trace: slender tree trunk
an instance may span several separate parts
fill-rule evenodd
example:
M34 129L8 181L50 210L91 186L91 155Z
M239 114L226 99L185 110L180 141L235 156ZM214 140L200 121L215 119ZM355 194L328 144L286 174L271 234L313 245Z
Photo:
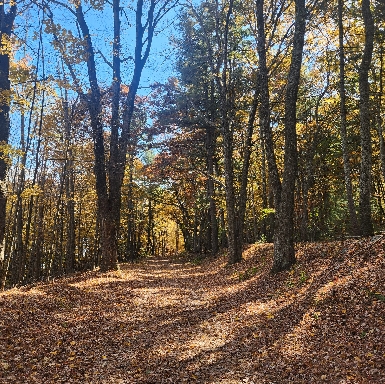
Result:
M346 125L346 103L345 80L345 60L343 34L343 0L338 0L338 14L339 36L339 67L340 71L339 75L340 79L339 83L340 87L340 126L341 144L343 157L344 175L346 195L348 203L350 230L353 235L358 235L360 231L357 218L355 204L354 202L351 175L350 158L348 146L348 141Z
M40 200L37 211L37 217L35 221L36 231L36 236L35 240L31 254L32 262L32 269L31 274L33 282L41 279L43 271L43 262L42 262L44 242L44 203L40 197ZM44 170L40 183L41 189L43 190L45 182Z
M3 1L0 5L0 91L1 95L2 93L0 108L0 262L4 261L5 247L6 208L6 186L7 162L2 149L1 146L8 143L10 126L9 114L10 106L9 107L10 102L9 98L10 90L9 71L10 67L11 41L10 39L16 14L16 2L9 8L8 12L5 12L5 5Z
M66 273L70 273L74 271L75 267L75 249L76 239L75 230L76 232L75 221L74 180L73 157L72 148L71 125L69 114L69 109L68 102L66 99L63 103L64 116L65 134L66 161L65 168L65 183L66 207L68 215L66 243L65 269Z
M380 56L379 83L379 89L377 101L377 105L376 124L378 136L379 138L380 152L381 172L383 181L385 181L385 142L383 134L383 120L381 115L382 109L382 105L383 83L383 49L381 46L380 51Z
M154 227L154 211L152 199L153 198L149 197L148 202L148 212L147 217L148 215L147 234L147 241L146 250L148 255L154 256L155 252L154 235L153 237Z
M233 0L230 0L226 16L223 35L224 35L222 47L223 47L222 59L221 62L222 66L217 68L217 78L220 91L221 107L221 129L223 137L223 146L224 168L226 192L227 231L228 247L228 259L230 265L238 262L242 259L242 235L240 232L240 219L236 207L237 205L236 200L234 170L233 160L234 146L233 139L234 141L233 123L232 119L234 106L234 101L229 88L230 78L230 71L228 65L228 41L231 17L233 10ZM222 72L220 75L220 69Z
M362 0L362 13L365 29L365 45L359 72L360 109L361 154L360 189L360 200L359 204L361 231L363 236L372 236L374 231L371 214L371 205L370 201L371 197L371 135L370 129L371 125L370 116L370 102L369 104L370 90L368 76L372 58L374 34L374 23L370 8L370 0Z
M281 193L281 186L274 149L274 144L271 126L270 125L270 102L269 89L268 72L266 54L266 41L264 19L264 0L256 0L257 10L258 40L257 46L259 61L259 77L260 95L259 118L263 145L264 143L268 169L269 179L269 184L273 191L274 201L275 208L279 205Z
M219 237L217 213L217 208L215 199L214 170L214 164L216 147L217 133L217 129L215 125L216 108L215 97L215 84L214 80L211 80L210 85L210 99L211 103L210 108L210 120L213 125L208 126L206 132L206 141L207 163L208 180L207 181L207 191L209 202L209 207L210 239L211 243L210 246L211 252L215 255L219 250Z
M244 226L246 209L247 199L247 192L248 180L253 142L254 127L255 123L256 113L258 109L258 104L260 93L260 87L257 87L254 94L253 101L250 109L247 127L243 157L242 171L241 175L240 184L239 198L238 205L238 219L239 217L238 232L239 230L238 237L240 238L241 246L243 242L243 230Z
M207 194L209 202L209 215L210 239L208 239L210 243L209 247L212 253L215 254L219 251L218 236L218 227L216 205L215 200L214 175L214 165L215 143L216 138L215 131L215 127L207 127L206 132L206 141L207 163L207 170L208 174L207 185Z
M135 229L136 231L135 224L135 220L134 203L132 195L133 195L133 156L129 155L128 165L129 171L128 193L127 212L127 233L126 252L127 256L130 261L134 261L138 256L136 252L136 245L135 247L136 240Z
M286 90L285 105L285 139L284 166L281 195L276 210L274 245L274 257L272 271L274 273L289 269L296 262L294 246L294 223L293 219L294 215L294 202L295 182L297 175L297 161L296 108L302 60L306 22L306 9L304 0L295 0L295 29L291 62Z

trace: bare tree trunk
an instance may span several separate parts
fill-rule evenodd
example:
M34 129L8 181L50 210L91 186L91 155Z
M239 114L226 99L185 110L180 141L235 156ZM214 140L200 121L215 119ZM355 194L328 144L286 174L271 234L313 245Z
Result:
M306 10L304 0L296 0L295 29L291 62L286 90L285 109L285 146L283 179L281 184L274 151L274 146L270 124L270 112L268 86L268 72L266 62L266 43L263 12L264 8L264 0L257 0L258 52L260 62L260 73L261 95L260 118L261 129L265 145L270 184L273 190L275 211L274 244L273 273L288 269L295 263L293 227L294 207L294 194L297 169L296 113L296 107L302 57L306 20Z
M65 269L66 273L70 273L74 271L75 267L75 246L76 242L75 227L75 205L74 196L75 192L74 187L74 177L72 145L71 127L68 102L66 99L63 103L64 120L65 130L65 148L66 152L65 165L65 176L64 174L65 182L66 206L68 215L67 226L65 265Z
M362 13L365 29L365 45L359 72L360 108L360 121L361 143L361 160L360 183L360 200L359 204L361 231L363 236L372 236L374 231L371 214L371 205L370 201L371 195L371 136L370 128L371 124L370 117L370 108L369 104L370 90L368 75L371 63L373 50L374 28L374 23L370 8L370 0L362 0Z
M40 201L38 205L37 216L35 221L36 231L36 235L34 244L31 252L32 270L30 271L33 282L41 279L43 272L43 259L44 237L44 202ZM45 177L43 172L42 180L40 182L40 186L44 189Z
M214 165L217 134L217 129L214 122L216 113L215 96L215 85L214 80L211 80L210 85L210 100L211 104L210 113L210 121L214 124L206 127L206 142L207 164L208 179L207 182L207 192L209 203L209 218L210 250L215 255L219 251L219 247L217 209L215 198L214 171Z
M89 29L84 17L82 6L79 4L76 8L76 15L85 43L85 48L87 55L88 78L90 86L90 94L86 96L82 94L81 97L87 101L88 108L90 115L93 134L95 159L94 170L96 181L96 188L98 200L98 215L100 222L100 245L102 254L101 261L101 269L105 270L116 267L117 257L117 246L115 234L115 219L110 210L110 202L107 183L107 174L105 154L105 147L103 126L101 114L102 109L101 102L101 95L97 77L95 59L95 54Z
M0 263L4 260L5 246L6 209L6 187L7 161L4 154L5 152L1 149L1 145L7 144L9 137L10 121L9 119L10 101L7 96L1 98L0 109ZM10 46L11 42L10 38L13 27L17 7L15 1L6 13L5 9L5 5L3 1L0 5L0 88L0 92L4 95L8 95L10 90L9 72L10 68L10 58L11 50Z
M257 12L258 38L257 46L259 61L259 76L260 96L259 117L262 140L265 150L268 169L270 187L272 188L274 197L274 206L277 207L279 205L281 192L281 186L274 149L274 145L271 127L270 124L270 103L268 73L266 54L266 41L264 19L264 0L256 0Z
M383 83L383 48L381 45L380 52L380 59L379 80L378 78L379 85L379 89L377 101L376 125L379 140L380 150L380 156L381 168L382 178L385 182L385 142L383 134L383 120L381 115L382 105Z
M260 95L260 87L256 87L255 91L252 104L250 109L245 140L245 144L244 148L242 170L240 181L240 186L238 206L238 215L239 221L238 228L239 234L238 234L241 248L243 241L243 231L245 218L247 198L248 193L247 192L248 180L250 165L251 154L252 152L254 128L256 115L258 108L258 103Z
M223 139L223 148L226 200L227 226L228 252L228 258L229 264L238 263L242 258L242 234L240 228L240 218L236 208L237 204L236 199L233 158L234 148L234 132L233 121L234 105L233 95L229 88L230 78L230 72L228 64L228 42L231 16L233 11L233 0L230 0L226 14L226 19L223 32L223 42L221 43L223 48L221 63L217 68L217 79L220 92L221 110L221 128Z
M207 185L207 194L209 202L209 216L210 240L209 238L210 245L210 249L213 254L217 253L219 249L218 236L218 226L216 206L215 200L214 175L214 165L215 143L216 138L215 135L215 127L207 127L206 132L206 140L207 162L207 170L208 174Z
M147 215L148 219L147 226L147 239L146 250L148 255L154 256L155 252L155 248L154 229L154 210L153 203L151 195L148 199L148 211Z
M305 0L295 0L295 28L291 61L288 77L285 100L285 137L284 168L282 180L282 187L279 201L275 208L276 212L274 242L274 256L273 260L272 273L276 273L290 268L296 262L294 246L294 224L293 220L294 214L294 201L295 183L297 175L297 141L296 126L297 120L296 113L296 109L304 43L304 38L306 26L306 11Z
M136 248L135 244L136 242L135 229L135 217L133 195L133 156L129 153L128 167L129 179L128 184L127 219L127 232L126 249L126 253L128 260L132 261L136 260L138 256L136 252Z
M360 231L357 218L355 204L354 202L351 175L350 158L348 146L348 142L346 124L346 103L345 80L345 60L343 36L343 0L338 0L338 14L339 36L339 54L340 82L339 80L340 88L340 126L341 144L343 157L344 175L346 194L348 205L350 229L353 235L358 235Z

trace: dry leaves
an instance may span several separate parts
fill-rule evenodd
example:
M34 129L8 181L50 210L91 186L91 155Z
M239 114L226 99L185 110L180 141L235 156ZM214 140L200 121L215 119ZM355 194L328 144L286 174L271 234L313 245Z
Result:
M188 262L150 259L138 265L124 265L120 271L106 274L92 272L0 293L0 383L114 383L218 383L222 384L249 383L355 383L385 383L385 312L384 253L385 241L382 237L366 240L298 245L298 263L292 271L273 276L269 275L272 247L268 245L254 245L245 250L243 263L230 267L225 266L225 256L196 265Z

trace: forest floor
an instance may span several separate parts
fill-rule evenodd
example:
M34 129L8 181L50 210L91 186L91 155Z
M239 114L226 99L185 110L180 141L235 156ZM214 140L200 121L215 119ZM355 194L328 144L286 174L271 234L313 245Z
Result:
M119 271L107 273L95 271L10 290L0 294L0 383L12 384L105 383L113 384L212 383L224 384L349 383L385 383L385 237L378 236L371 239L297 245L298 264L290 271L271 276L269 272L273 247L268 244L256 244L245 249L243 262L231 267L226 266L225 255L205 260L147 259L137 264L122 265Z

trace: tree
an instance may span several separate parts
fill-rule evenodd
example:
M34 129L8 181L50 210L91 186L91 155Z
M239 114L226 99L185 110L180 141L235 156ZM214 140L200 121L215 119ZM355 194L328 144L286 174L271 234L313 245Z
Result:
M258 98L256 94L252 96L252 89L255 79L250 68L253 61L249 41L247 41L248 29L243 27L242 4L231 1L221 3L212 1L203 3L200 7L190 7L190 14L186 14L185 31L189 28L192 42L189 52L183 55L184 67L182 73L189 67L188 59L193 57L194 63L199 62L200 58L205 57L205 62L201 64L191 77L190 84L196 84L199 77L205 77L205 88L201 91L200 96L206 99L207 104L206 114L200 114L201 126L206 129L208 187L208 194L210 201L211 228L216 228L217 224L214 220L213 187L212 179L213 171L213 150L217 134L222 146L221 163L224 181L228 251L228 260L230 264L238 262L242 259L243 242L243 230L247 198L247 189L251 154L253 146L253 138L256 107ZM250 101L254 105L250 108ZM211 234L216 237L217 232Z
M346 125L347 125L346 97L345 84L345 55L343 35L344 31L343 24L343 0L338 0L338 20L339 42L339 74L340 82L339 80L340 90L340 124L341 146L343 158L345 187L348 206L350 225L350 229L354 235L358 235L360 229L358 224L355 205L354 201L351 174L350 157L348 147L348 141Z
M110 130L110 140L107 146L104 131L104 124L101 118L101 89L99 83L96 61L96 50L94 46L92 37L81 2L77 2L75 9L65 6L75 17L81 33L81 44L84 48L83 57L86 62L89 86L89 90L84 93L75 74L74 65L70 60L53 21L53 12L50 13L50 30L68 68L77 91L82 100L87 104L93 133L95 162L94 169L98 202L98 218L100 226L101 242L101 268L105 270L116 268L118 257L118 247L117 243L120 221L121 199L121 192L126 164L127 149L130 143L131 127L135 105L135 100L141 78L142 72L149 56L154 35L161 20L176 3L176 0L167 0L161 3L156 0L152 0L147 3L143 0L137 0L135 10L135 48L133 58L134 64L133 73L122 109L119 103L121 94L121 65L123 61L121 57L121 6L119 0L114 0L112 4L113 22L112 63L109 64L112 69L112 92ZM107 150L109 154L106 159Z
M274 152L274 147L269 116L268 76L266 62L266 42L264 29L263 6L263 1L257 1L257 15L259 38L258 50L260 61L261 101L260 116L265 143L270 180L274 195L275 216L274 239L274 254L272 272L276 273L290 268L295 263L294 238L294 202L295 182L297 174L297 139L296 126L297 122L296 109L302 61L306 20L306 9L304 0L295 0L295 27L290 66L286 88L284 126L285 145L284 154L284 168L281 182L278 173Z
M6 190L7 158L6 144L8 144L10 123L9 117L10 103L10 83L9 79L11 48L11 36L13 29L17 8L16 2L10 1L8 8L3 1L0 5L0 260L4 260L5 244L6 204Z
M371 168L372 164L371 157L372 148L370 127L371 127L370 95L369 74L372 59L374 34L374 22L370 7L370 0L362 0L362 13L365 29L365 43L360 68L359 68L360 116L361 150L360 188L360 199L359 204L361 231L363 236L369 236L373 235L373 226L371 214Z

